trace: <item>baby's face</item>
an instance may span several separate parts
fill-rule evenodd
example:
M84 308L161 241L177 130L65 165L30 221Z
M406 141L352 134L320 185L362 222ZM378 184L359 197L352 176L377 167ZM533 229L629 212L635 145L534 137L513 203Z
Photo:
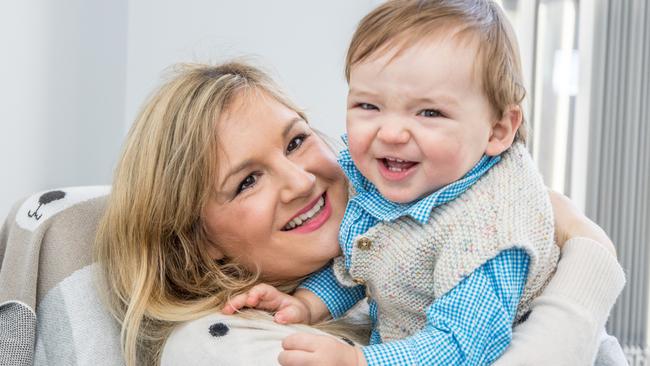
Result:
M421 42L404 50L395 58L396 49L389 49L351 67L347 108L347 129L350 153L361 173L375 185L383 196L394 202L406 203L425 196L465 175L478 161L485 152L492 133L492 125L496 118L488 100L482 90L476 62L476 45L471 42L462 42L456 39L438 37Z

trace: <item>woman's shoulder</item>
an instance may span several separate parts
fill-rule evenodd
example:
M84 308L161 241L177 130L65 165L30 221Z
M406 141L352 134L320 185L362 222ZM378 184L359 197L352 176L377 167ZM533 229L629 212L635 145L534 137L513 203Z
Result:
M165 343L161 359L161 366L185 364L200 365L226 364L231 365L277 365L277 357L282 349L281 342L286 336L298 332L307 332L321 335L325 333L307 326L297 325L283 325L275 323L270 316L264 313L255 311L237 315L226 315L219 313L215 313L178 325L172 332Z

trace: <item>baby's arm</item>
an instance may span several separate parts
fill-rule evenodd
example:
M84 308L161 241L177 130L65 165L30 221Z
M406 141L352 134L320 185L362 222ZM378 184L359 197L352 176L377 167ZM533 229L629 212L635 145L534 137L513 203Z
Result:
M357 303L365 297L365 287L361 285L351 287L347 287L340 284L334 273L333 266L330 264L319 271L312 274L300 285L299 290L307 290L319 298L326 306L328 310L328 314L334 318L338 318L342 316Z
M226 314L232 314L242 308L247 307L274 312L274 318L276 322L283 324L297 323L314 324L324 320L331 316L338 317L342 315L364 297L364 289L360 286L349 288L340 285L334 276L331 265L313 274L296 290L293 296L282 292L269 284L258 284L247 292L233 297L221 311Z

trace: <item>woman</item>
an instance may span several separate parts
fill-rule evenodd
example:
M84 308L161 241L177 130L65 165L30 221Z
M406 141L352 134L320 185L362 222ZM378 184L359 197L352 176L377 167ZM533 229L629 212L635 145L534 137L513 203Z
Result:
M240 63L230 63L219 66L187 66L153 95L132 127L117 170L106 214L100 225L97 240L97 259L101 262L110 307L122 324L122 339L127 365L159 363L164 341L179 323L212 315L224 305L229 297L263 281L289 292L295 288L300 279L322 267L339 254L337 234L347 200L347 185L330 147L310 128L303 113L286 98L265 74L254 68ZM622 273L612 256L596 242L583 240L579 246L582 256L599 259L598 272L616 280L601 288L589 288L591 296L586 304L574 290L573 277L590 284L595 271L577 271L581 263L580 255L562 259L558 272L564 267L568 273L553 279L549 287L552 296L574 296L580 312L571 327L589 335L575 341L580 346L580 360L593 359L598 328L589 328L596 323L601 327L623 284ZM562 235L596 237L606 247L612 247L607 238L579 215L569 213L570 205L560 202L556 208ZM522 346L517 346L517 331L511 348L504 357L531 348L541 332L551 330L543 339L553 339L554 331L536 318L536 312L543 312L545 304L537 304L530 318ZM256 351L270 333L282 335L258 355L257 362L274 365L283 335L296 331L288 327L283 330L274 329L244 343ZM179 345L178 340L188 338L177 334L165 347L165 361L173 362L197 341ZM230 328L217 325L208 332L216 338ZM296 216L305 218L301 226L294 227ZM224 359L207 359L202 355L204 361L224 363Z

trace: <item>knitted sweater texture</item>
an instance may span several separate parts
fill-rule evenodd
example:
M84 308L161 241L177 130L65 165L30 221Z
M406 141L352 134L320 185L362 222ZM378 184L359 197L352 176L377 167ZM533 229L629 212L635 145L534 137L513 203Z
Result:
M560 251L554 243L554 231L552 211L546 188L526 148L520 144L515 144L502 155L502 159L467 191L454 200L433 210L428 223L422 225L408 216L389 222L382 222L355 239L349 271L345 268L344 258L334 260L334 273L343 285L350 286L365 283L369 294L378 304L378 329L384 342L410 336L423 328L426 323L425 309L434 301L456 286L475 270L504 250L516 247L525 249L530 258L528 278L518 307L516 320L520 321L529 310L531 300L542 291L555 269Z

